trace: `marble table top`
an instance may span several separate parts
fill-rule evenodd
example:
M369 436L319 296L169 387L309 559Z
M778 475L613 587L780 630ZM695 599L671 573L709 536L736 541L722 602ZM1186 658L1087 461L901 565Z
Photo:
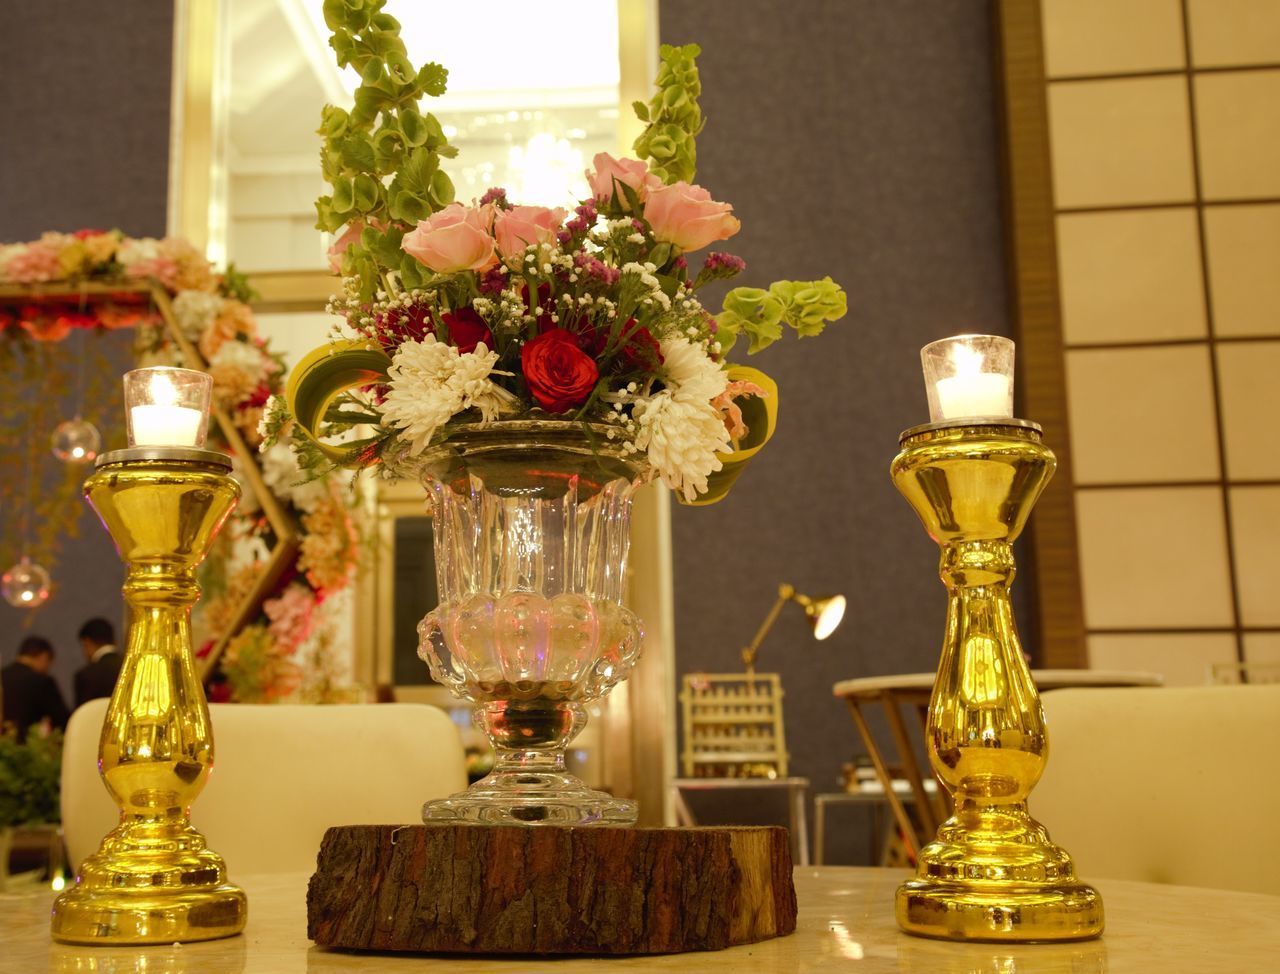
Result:
M249 923L243 936L196 944L142 948L87 948L52 943L47 929L51 892L0 896L0 973L31 974L42 971L117 974L327 974L331 972L395 972L456 970L466 972L691 971L782 974L835 971L851 974L1147 974L1275 972L1280 954L1280 896L1103 880L1097 881L1107 909L1107 931L1101 940L1075 944L1010 946L937 942L906 936L893 921L893 893L906 871L868 868L822 867L796 869L800 925L792 936L717 952L630 958L487 958L345 953L318 949L306 939L305 874L232 875L249 892Z

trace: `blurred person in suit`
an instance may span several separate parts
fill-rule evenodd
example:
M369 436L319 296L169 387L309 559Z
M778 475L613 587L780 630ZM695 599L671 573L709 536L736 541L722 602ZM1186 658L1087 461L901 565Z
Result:
M123 654L116 648L114 628L108 620L101 618L94 618L87 621L79 630L78 637L87 660L86 664L77 671L74 678L75 704L77 708L92 699L111 696L123 661Z
M58 685L48 672L54 657L54 649L49 640L37 635L29 635L21 641L15 661L0 670L0 683L3 689L3 718L6 729L14 728L20 741L24 740L29 727L47 720L52 727L61 729L65 727L69 714Z

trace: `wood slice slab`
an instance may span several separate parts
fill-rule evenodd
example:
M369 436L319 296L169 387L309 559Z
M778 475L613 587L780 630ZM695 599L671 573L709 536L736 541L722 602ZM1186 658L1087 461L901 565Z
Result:
M788 832L783 828L651 828L445 825L341 826L327 830L308 889L308 937L323 947L385 951L551 954L646 954L718 949L793 933L797 920Z

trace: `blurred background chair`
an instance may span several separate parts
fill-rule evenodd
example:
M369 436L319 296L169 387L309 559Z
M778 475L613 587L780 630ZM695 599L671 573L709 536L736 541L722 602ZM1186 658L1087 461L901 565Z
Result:
M208 837L210 847L226 858L233 879L239 873L311 871L326 827L339 824L420 823L422 803L466 788L464 753L456 726L437 708L419 704L317 705L211 705L215 744L215 769L193 808L193 823ZM64 834L71 865L77 869L117 820L118 810L100 780L97 769L99 739L108 701L102 698L77 709L68 724L63 760L61 802Z
M1061 689L1042 696L1050 734L1050 759L1044 776L1030 796L1030 811L1073 856L1078 872L1087 880L1114 878L1280 894L1280 751L1280 685L1144 689Z

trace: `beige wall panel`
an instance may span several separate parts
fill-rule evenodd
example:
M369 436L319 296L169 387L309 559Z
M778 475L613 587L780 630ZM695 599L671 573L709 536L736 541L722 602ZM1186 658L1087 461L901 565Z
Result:
M1126 342L1203 337L1206 331L1198 229L1195 208L1067 214L1057 218L1058 248L1064 339L1068 345L1081 343Z
M1193 63L1197 66L1219 66L1280 61L1280 3L1275 0L1188 0L1188 5Z
M1280 633L1247 633L1244 637L1244 653L1246 662L1250 663L1254 662L1272 664L1280 664ZM1270 672L1271 681L1275 679L1274 672Z
M1280 70L1202 74L1195 77L1196 104L1202 193L1205 200L1280 197Z
M1088 639L1090 667L1096 670L1123 670L1161 673L1166 686L1186 686L1203 685L1210 682L1210 667L1215 663L1234 663L1236 659L1236 639L1232 633L1190 634L1154 633L1153 634L1093 635Z
M1211 480L1219 477L1218 447L1209 352L1207 345L1181 345L1151 348L1067 351L1067 383L1075 482L1092 483Z
M1237 588L1239 593L1242 624L1249 627L1266 626L1280 626L1280 487L1236 487L1231 489L1231 501Z
M1217 346L1221 406L1228 477L1232 480L1280 479L1280 341L1222 343Z
M1049 85L1049 107L1055 200L1059 208L1191 201L1194 196L1186 83L1180 76L1086 82L1058 82Z
M1185 62L1182 16L1179 0L1044 0L1042 7L1046 70L1049 77L1147 71L1182 67Z
M1081 490L1076 495L1085 617L1087 628L1178 628L1231 626L1233 622L1221 489L1216 487L1103 489Z
M1280 206L1275 205L1205 207L1204 215L1215 332L1218 336L1280 335Z

